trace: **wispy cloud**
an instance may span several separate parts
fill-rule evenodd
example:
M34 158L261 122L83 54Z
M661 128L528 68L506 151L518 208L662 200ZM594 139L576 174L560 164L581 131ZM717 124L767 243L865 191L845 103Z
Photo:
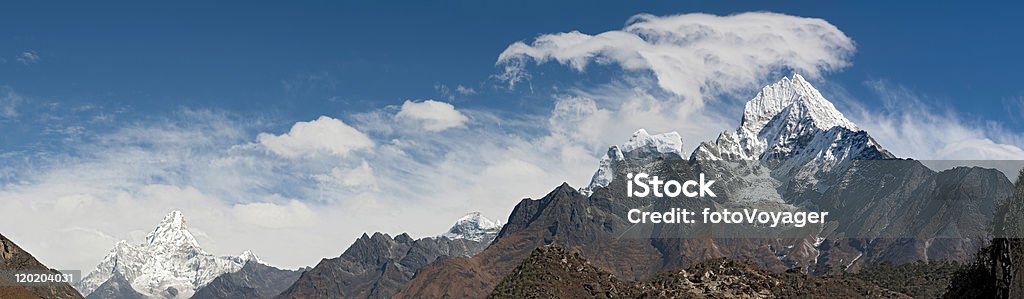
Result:
M9 86L0 86L0 119L4 118L9 119L17 117L19 114L17 109L25 100Z
M880 80L866 83L883 103L882 107L867 107L854 103L851 117L885 147L898 155L923 160L1024 160L1024 134L1011 131L997 122L981 119L956 112L953 108L935 104L941 101L898 84Z
M477 93L475 89L473 88L464 86L460 84L459 86L458 84L455 91L461 95L473 95Z
M474 95L478 92L474 88L468 87L460 84L453 88L452 88L447 85L438 83L440 84L435 84L434 89L437 91L441 98L447 99L449 101L455 101L458 97Z
M34 51L28 50L30 51L25 51L16 56L15 60L20 63L27 65L35 64L37 62L42 58Z

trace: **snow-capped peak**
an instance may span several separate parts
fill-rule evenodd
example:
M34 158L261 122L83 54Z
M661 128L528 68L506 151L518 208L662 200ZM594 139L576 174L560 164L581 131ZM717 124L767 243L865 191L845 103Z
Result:
M181 211L174 210L164 217L158 226L151 232L147 236L147 242L150 246L161 244L172 246L186 246L196 248L200 247L195 238L188 229Z
M256 254L249 250L245 250L242 254L238 256L238 258L244 261L255 261L260 263L264 263L262 261Z
M621 161L626 159L635 160L673 160L682 158L682 141L680 136L676 131L661 134L651 135L644 129L641 128L636 131L628 141L620 146L612 146L601 160L599 168L592 177L592 181L587 187L581 188L581 192L588 195L594 190L599 187L605 187L613 180L612 163L616 161Z
M249 251L245 251L239 256L215 256L203 250L189 230L182 212L175 210L166 215L156 228L147 235L146 243L140 244L131 244L126 241L119 241L94 270L90 272L74 286L83 294L88 295L117 273L126 279L133 289L149 297L178 298L186 298L221 274L238 271L249 260L261 262L256 255Z
M835 126L840 126L853 131L858 131L857 126L850 121L827 100L822 96L820 92L816 89L799 74L795 74L790 78L783 77L780 81L766 86L752 99L745 104L741 127L752 133L760 133L764 128L774 117L787 108L795 105L799 105L806 109L806 117L813 119L814 124L821 129L826 130Z
M656 135L650 135L646 130L641 128L634 132L631 138L620 147L622 153L635 153L639 155L662 154L673 154L680 155L682 148L682 143L680 135L675 131Z
M702 160L750 160L755 159L818 160L873 159L886 159L895 157L882 148L869 136L850 121L801 76L795 73L791 78L783 78L777 82L766 86L752 99L746 103L741 124L734 132L723 132L716 141L703 143L691 154L691 159Z
M458 239L460 238L483 242L488 242L494 238L500 230L502 225L485 217L479 212L473 212L467 214L456 221L456 223L445 233L441 235L450 239Z

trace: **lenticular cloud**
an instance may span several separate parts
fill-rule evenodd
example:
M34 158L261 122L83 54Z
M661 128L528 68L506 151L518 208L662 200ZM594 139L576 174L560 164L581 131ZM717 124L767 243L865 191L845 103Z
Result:
M524 69L530 60L538 64L554 61L582 73L590 63L618 66L626 70L652 73L659 87L673 94L700 102L709 94L737 91L741 89L755 87L774 71L787 69L817 78L824 72L840 69L850 65L850 58L855 50L854 42L835 26L822 19L759 12L724 16L704 14L689 14L660 17L646 14L634 16L623 29L591 35L576 31L541 35L531 43L517 42L506 48L499 57L496 65L504 67L503 73L497 76L512 86L530 76Z

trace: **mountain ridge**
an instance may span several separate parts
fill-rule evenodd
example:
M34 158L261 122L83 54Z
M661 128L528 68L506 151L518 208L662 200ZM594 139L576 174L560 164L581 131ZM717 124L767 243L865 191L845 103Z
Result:
M317 265L305 272L290 286L275 298L332 298L336 297L357 298L389 298L400 290L422 267L440 260L468 257L474 255L482 250L495 238L503 226L484 217L478 212L472 212L458 219L448 231L438 236L415 239L404 233L393 237L384 233L363 234L358 238L338 257L321 260Z

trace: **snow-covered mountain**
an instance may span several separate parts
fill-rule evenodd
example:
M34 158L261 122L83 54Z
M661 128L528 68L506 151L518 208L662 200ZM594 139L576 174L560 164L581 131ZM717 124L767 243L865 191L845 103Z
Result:
M691 155L691 159L700 160L872 160L896 158L892 154L882 148L866 133L853 124L800 75L795 74L790 78L784 78L778 82L764 87L755 97L746 103L740 127L732 132L722 132L716 141L702 143Z
M638 129L628 141L620 146L612 146L600 161L600 166L593 176L590 185L579 190L585 194L589 194L591 190L601 187L605 187L613 180L612 164L617 161L630 160L675 160L682 159L682 143L680 135L676 132L672 132L654 135L650 135L645 129Z
M702 143L689 155L689 160L771 160L786 161L784 167L778 167L786 172L804 162L812 160L876 160L896 158L839 111L799 74L794 75L764 87L755 97L746 103L740 126L734 131L722 132L716 140ZM619 146L612 146L601 160L599 167L588 186L579 190L588 196L592 190L607 186L613 178L612 166L616 161L633 160L667 160L682 159L682 142L678 133L674 132L652 135L640 128L627 142ZM773 179L765 177L750 184L764 184ZM754 197L763 197L761 193Z
M466 239L479 242L488 243L494 238L501 229L502 225L485 217L479 212L472 212L462 217L445 233L440 236L452 239Z
M180 211L175 210L169 213L152 232L147 235L146 242L142 244L131 244L126 241L119 241L99 265L74 287L87 296L117 273L130 283L134 290L148 297L179 298L190 298L195 291L222 274L239 270L250 260L263 263L249 250L238 256L216 256L203 250L187 227L184 217Z

